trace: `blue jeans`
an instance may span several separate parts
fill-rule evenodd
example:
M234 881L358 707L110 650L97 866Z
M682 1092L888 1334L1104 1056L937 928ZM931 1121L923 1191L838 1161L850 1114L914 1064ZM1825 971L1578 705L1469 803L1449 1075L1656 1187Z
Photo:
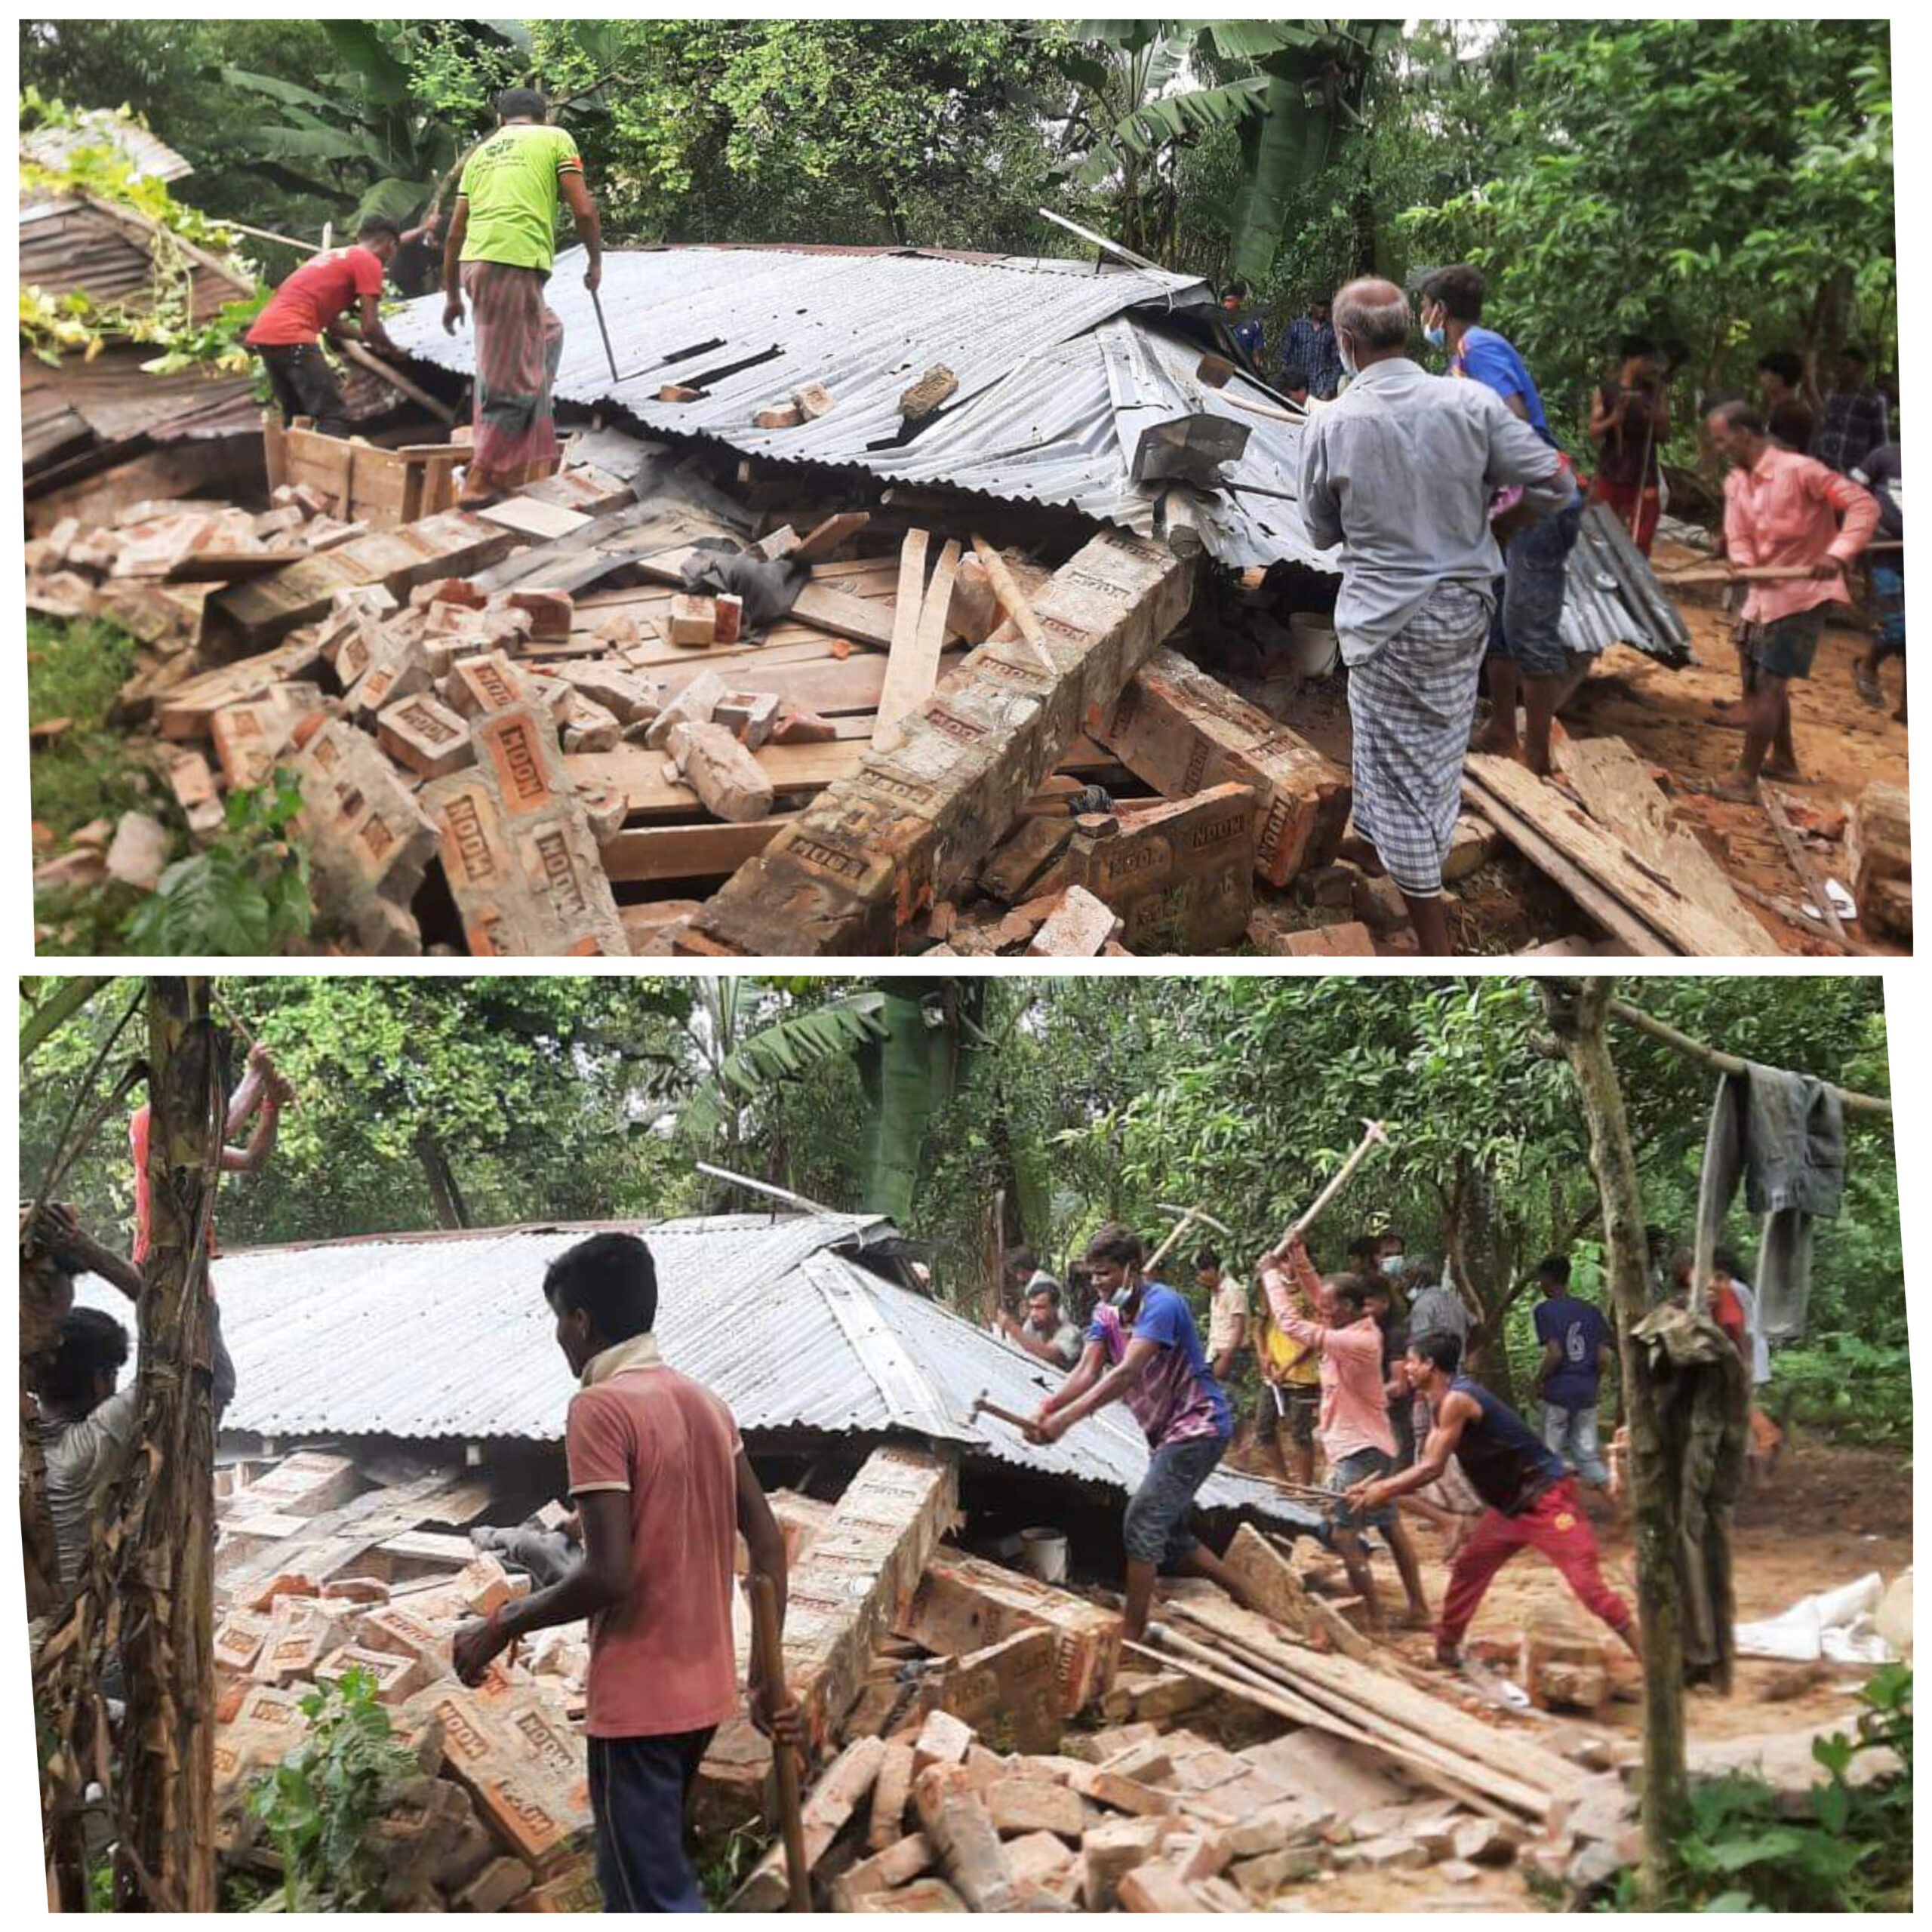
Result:
M1161 1565L1177 1563L1191 1553L1198 1542L1189 1527L1195 1494L1219 1463L1227 1444L1226 1438L1206 1435L1164 1445L1152 1451L1147 1473L1127 1507L1123 1538L1129 1559Z
M1552 517L1539 519L1519 531L1509 542L1492 627L1489 655L1512 659L1525 678L1555 679L1564 676L1569 667L1560 632L1566 589L1567 560L1580 534L1584 507L1580 497L1570 507Z
M1546 1401L1543 1405L1543 1435L1546 1448L1574 1466L1583 1481L1601 1489L1607 1486L1608 1474L1599 1451L1598 1411L1595 1404L1575 1410Z
M689 1790L714 1732L709 1729L659 1737L587 1739L589 1786L594 1820L597 1875L607 1912L703 1912L706 1909L686 1844L686 1804Z

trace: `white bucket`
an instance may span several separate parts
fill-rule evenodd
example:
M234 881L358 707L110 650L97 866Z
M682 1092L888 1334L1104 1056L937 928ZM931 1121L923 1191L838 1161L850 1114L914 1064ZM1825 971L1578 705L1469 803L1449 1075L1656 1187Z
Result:
M1041 1581L1057 1584L1065 1582L1068 1572L1068 1546L1065 1534L1048 1527L1034 1527L1021 1531L1022 1548L1020 1558L1023 1567Z
M1295 612L1290 614L1289 627L1293 641L1291 659L1295 670L1304 678L1318 678L1327 675L1334 666L1339 654L1339 639L1331 619L1317 612Z

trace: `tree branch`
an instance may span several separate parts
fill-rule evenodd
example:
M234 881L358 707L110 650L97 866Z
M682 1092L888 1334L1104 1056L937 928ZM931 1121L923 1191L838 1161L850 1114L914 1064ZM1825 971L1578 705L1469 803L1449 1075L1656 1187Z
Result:
M1724 1074L1740 1074L1747 1072L1749 1063L1740 1058L1706 1045L1627 1001L1613 996L1607 1002L1608 1014L1657 1039L1681 1054ZM1890 1099L1866 1095L1829 1083L1846 1113L1890 1121L1894 1117L1894 1104Z

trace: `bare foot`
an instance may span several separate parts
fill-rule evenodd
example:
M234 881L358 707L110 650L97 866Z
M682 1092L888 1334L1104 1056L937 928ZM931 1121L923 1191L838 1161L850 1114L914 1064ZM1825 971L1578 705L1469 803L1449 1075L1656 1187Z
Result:
M1755 802L1757 796L1754 780L1740 774L1734 773L1723 780L1713 783L1708 787L1709 796L1731 802L1746 804Z
M1337 858L1353 864L1371 876L1380 876L1385 870L1379 856L1371 843L1358 835L1350 835L1339 842L1337 849Z
M1767 763L1763 770L1762 777L1776 782L1786 783L1804 783L1801 771L1795 763L1784 761L1773 761Z
M1459 1649L1438 1644L1435 1649L1434 1661L1440 1668L1452 1672L1460 1672L1463 1666L1463 1656Z
M1492 724L1471 740L1468 749L1472 753L1515 757L1520 755L1519 743L1515 733Z
M1433 1629L1435 1619L1426 1607L1420 1609L1411 1608L1405 1612L1401 1620L1398 1627L1405 1631L1414 1632L1426 1631Z
M1875 673L1863 660L1854 664L1853 669L1854 681L1859 694L1867 704L1875 709L1883 708L1883 694Z

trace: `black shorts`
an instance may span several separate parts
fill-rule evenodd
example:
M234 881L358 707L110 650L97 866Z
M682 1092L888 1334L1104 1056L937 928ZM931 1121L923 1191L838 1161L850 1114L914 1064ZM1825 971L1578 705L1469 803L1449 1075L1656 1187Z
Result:
M1298 1447L1312 1448L1319 1409L1320 1391L1318 1385L1270 1384L1263 1383L1256 1410L1255 1440L1260 1444L1272 1442L1282 1429Z
M1764 673L1788 679L1808 677L1823 634L1826 613L1821 606L1758 626L1753 639L1753 656Z

